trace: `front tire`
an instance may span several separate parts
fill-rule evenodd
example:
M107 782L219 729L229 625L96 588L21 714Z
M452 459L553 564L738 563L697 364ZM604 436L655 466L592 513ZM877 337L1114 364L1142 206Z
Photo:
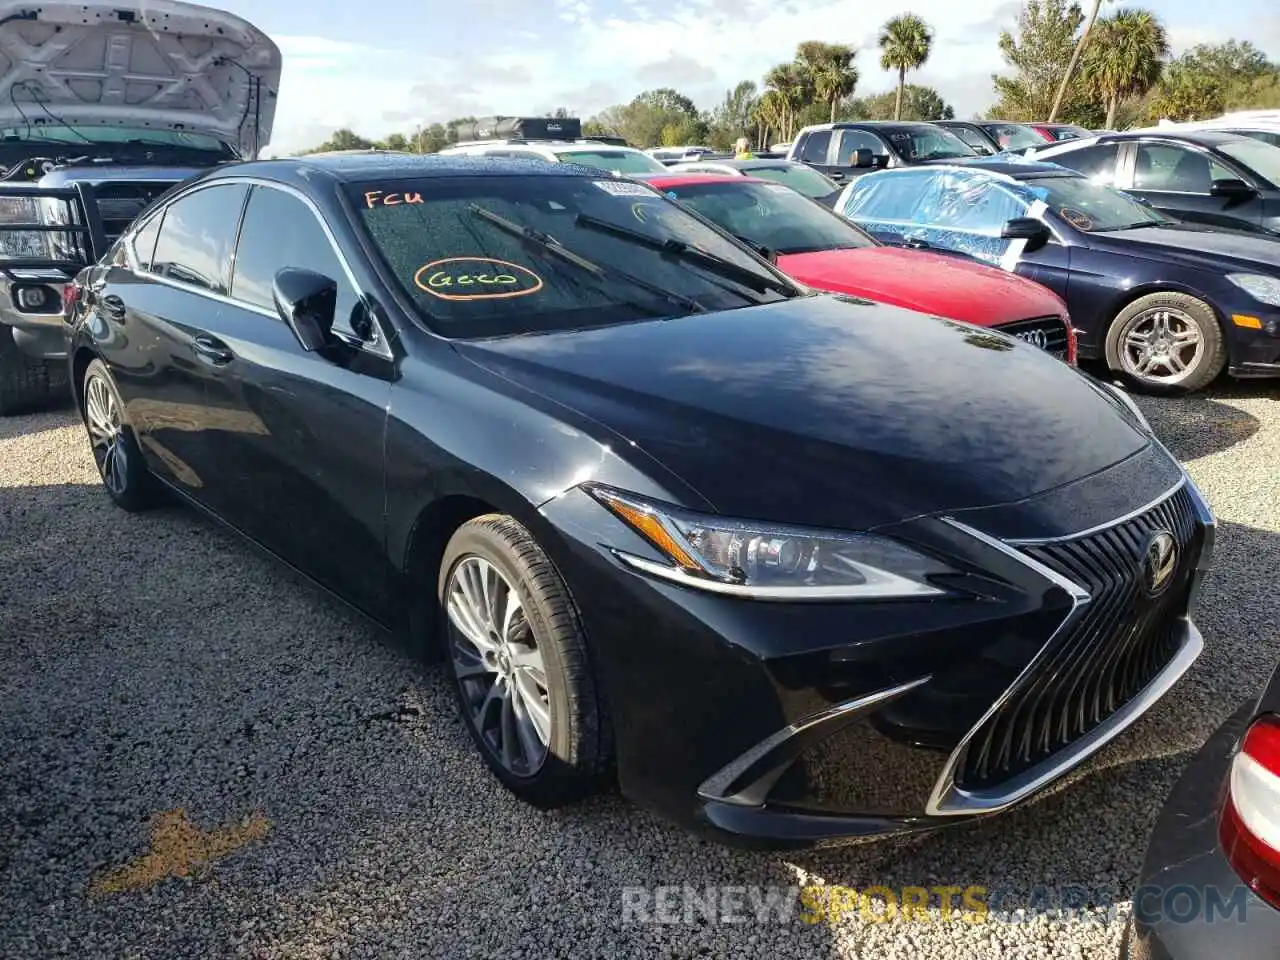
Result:
M96 466L107 493L116 504L127 511L135 512L153 506L158 496L157 484L145 465L136 437L125 415L125 409L110 373L100 360L95 359L86 368L83 384L83 414Z
M1106 343L1106 359L1111 369L1117 371L1135 389L1149 393L1178 394L1195 392L1205 387L1219 376L1226 364L1226 349L1222 331L1213 308L1200 299L1182 293L1160 292L1138 298L1120 312L1110 326Z
M451 538L442 557L438 586L446 660L466 726L490 769L511 791L535 806L552 809L596 792L611 764L611 741L576 606L557 570L526 528L507 515L489 514L465 523Z
M0 323L0 416L8 416L20 413L41 411L55 405L68 394L68 381L65 361L47 361L28 356L19 349L9 326Z

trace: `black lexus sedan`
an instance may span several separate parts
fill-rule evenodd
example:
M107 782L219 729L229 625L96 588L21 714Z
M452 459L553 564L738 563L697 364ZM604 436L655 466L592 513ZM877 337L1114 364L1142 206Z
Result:
M1272 960L1280 949L1280 671L1278 667L1260 698L1243 704L1210 738L1177 782L1157 821L1134 896L1131 928L1125 938L1127 960Z
M629 797L726 840L799 844L936 826L993 813L1029 797L1116 737L1173 684L1203 647L1190 616L1213 522L1202 498L1129 401L1036 348L999 333L861 300L810 294L728 236L647 186L578 167L530 161L364 155L250 162L209 171L146 212L99 265L82 274L69 313L71 372L93 452L109 497L135 511L166 490L218 517L375 619L444 654L469 732L495 776L524 799L546 807L584 796L615 775Z
M1039 282L1065 299L1076 329L1080 359L1099 359L1141 391L1174 393L1198 391L1225 371L1236 377L1280 377L1280 238L1177 221L1117 190L1052 163L992 157L961 163L871 173L849 184L833 208L883 242L962 255Z

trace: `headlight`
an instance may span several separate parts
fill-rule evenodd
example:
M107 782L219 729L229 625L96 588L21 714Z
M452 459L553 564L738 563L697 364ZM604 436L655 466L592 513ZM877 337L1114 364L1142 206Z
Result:
M658 563L620 551L614 552L625 562L639 570L695 588L761 600L844 600L937 597L950 593L931 580L957 571L894 540L876 536L728 519L650 503L638 497L592 484L584 489L662 553L669 563Z
M1227 274L1226 278L1235 285L1246 292L1259 302L1275 306L1280 306L1280 279L1266 275L1252 274Z

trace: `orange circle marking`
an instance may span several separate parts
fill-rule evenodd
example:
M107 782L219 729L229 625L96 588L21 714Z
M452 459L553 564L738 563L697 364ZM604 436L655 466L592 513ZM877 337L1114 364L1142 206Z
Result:
M413 277L416 287L437 298L454 301L466 301L488 299L505 299L528 295L540 291L543 286L543 280L529 268L510 262L496 259L475 257L452 257L429 262L418 269ZM464 294L449 294L431 286L429 272L445 264L471 263L502 267L514 271L516 276L523 274L534 282L534 286L526 289Z

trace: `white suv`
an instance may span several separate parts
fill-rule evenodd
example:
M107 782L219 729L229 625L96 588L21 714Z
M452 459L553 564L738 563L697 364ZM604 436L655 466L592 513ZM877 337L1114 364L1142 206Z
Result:
M613 145L588 139L566 140L497 139L460 142L438 151L442 155L462 155L496 157L536 158L551 162L565 162L576 163L625 176L666 172L666 168L662 163L643 152L629 147Z

